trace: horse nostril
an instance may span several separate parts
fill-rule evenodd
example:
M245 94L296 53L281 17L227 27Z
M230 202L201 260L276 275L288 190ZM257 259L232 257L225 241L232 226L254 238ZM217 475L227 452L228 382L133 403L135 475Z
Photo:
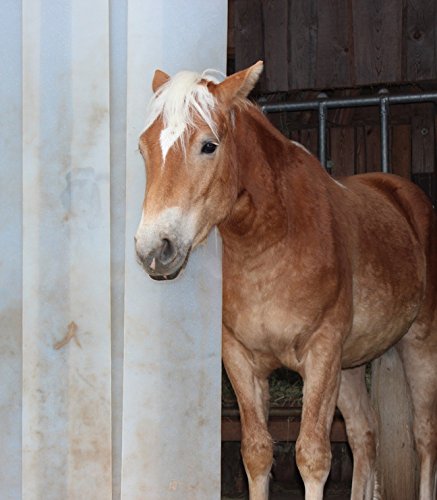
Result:
M160 251L159 258L160 262L164 265L168 264L174 258L176 251L175 253L175 248L171 241L169 239L165 238L162 241L162 245Z

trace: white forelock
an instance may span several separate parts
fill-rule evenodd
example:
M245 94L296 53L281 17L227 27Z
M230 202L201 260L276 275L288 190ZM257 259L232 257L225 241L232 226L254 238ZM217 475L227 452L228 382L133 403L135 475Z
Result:
M144 132L152 125L159 116L163 118L163 129L160 135L160 143L164 162L169 149L179 139L183 149L185 149L185 133L188 128L194 126L194 119L196 115L200 116L208 126L217 139L217 128L212 116L216 101L215 97L209 91L206 85L200 83L202 79L219 84L219 80L212 74L218 72L211 70L206 70L202 74L186 71L179 72L160 87L151 100L148 116Z

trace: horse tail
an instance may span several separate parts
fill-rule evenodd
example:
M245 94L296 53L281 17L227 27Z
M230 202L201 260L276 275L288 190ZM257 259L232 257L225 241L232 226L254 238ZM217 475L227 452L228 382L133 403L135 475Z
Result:
M411 400L401 360L396 348L393 347L373 362L372 367L371 396L376 413L379 429L379 435L377 455L376 484L375 493L383 500L413 500L418 498L418 460L415 452L412 426L413 414Z

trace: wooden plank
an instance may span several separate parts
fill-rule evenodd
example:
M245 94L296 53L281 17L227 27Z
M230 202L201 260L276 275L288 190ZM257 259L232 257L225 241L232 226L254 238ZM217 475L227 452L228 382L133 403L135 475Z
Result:
M437 42L437 6L435 0L407 0L406 23L406 31L405 35L406 43L406 79L413 81L437 78L437 56L436 52Z
M402 0L352 0L353 27L356 85L362 85L398 81L402 79Z
M291 130L289 134L289 138L294 141L299 142L300 142L300 134L298 130Z
M332 173L334 177L340 177L354 174L355 152L355 132L353 127L336 127L329 129L330 133L330 158L332 161Z
M434 206L437 206L437 178L435 174L425 173L419 173L413 175L413 181L427 194Z
M391 154L391 160L392 172L408 179L411 178L412 155L411 146L411 125L400 125L398 126L392 127Z
M228 0L228 26L227 35L228 33L227 42L227 53L228 59L235 59L235 31L234 27L235 11L235 0Z
M300 138L299 142L307 149L316 156L318 156L318 136L317 129L303 129L300 133Z
M382 499L410 500L418 498L417 493L417 477L418 466L412 431L412 414L407 385L401 360L396 350L392 348L372 362L371 397L379 425L379 451L376 462L380 480Z
M264 48L262 18L262 5L261 0L235 0L234 11L235 15L234 20L235 60L235 67L236 71L241 70L255 63L256 61L264 59ZM258 89L265 89L265 73L263 73L258 84Z
M289 131L286 125L286 112L278 112L276 113L271 113L267 115L267 116L269 120L283 135L287 136L289 135Z
M273 440L276 441L285 441L287 442L296 441L299 434L300 426L300 421L293 418L280 418L276 417L270 419L268 427ZM241 441L241 427L240 420L237 418L222 417L222 441ZM335 419L332 426L330 438L331 442L347 442L347 438L344 421L341 419Z
M412 173L430 173L435 171L435 129L434 106L431 104L414 105L414 114L412 120Z
M366 155L366 172L377 172L381 171L381 151L380 130L380 126L369 126L365 128Z
M349 87L353 85L354 81L352 57L353 57L352 21L351 2L348 0L326 0L317 2L318 28L315 83L316 87L320 88L343 87Z
M367 157L366 150L366 131L364 126L357 126L355 129L355 151L354 166L355 174L360 174L366 172Z
M262 2L262 10L264 21L264 41L265 61L266 91L271 92L288 91L288 0L266 0Z
M301 1L303 0L290 0L289 5L289 18L288 22L289 30L289 56L290 60L288 68L288 78L290 89L298 89L313 88L315 85L315 73L317 46L317 36L318 22L316 4L318 0Z

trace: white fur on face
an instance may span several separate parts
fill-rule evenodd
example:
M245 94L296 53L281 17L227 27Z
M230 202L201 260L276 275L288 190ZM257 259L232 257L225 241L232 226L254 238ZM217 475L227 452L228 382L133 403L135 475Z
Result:
M196 228L197 216L193 213L184 213L181 208L176 206L164 209L156 215L148 218L143 211L140 223L136 233L137 242L136 247L143 255L147 255L162 244L162 239L167 238L179 242L184 246L190 247L196 233Z
M144 132L152 125L160 115L163 120L163 129L160 135L160 143L162 155L164 162L170 148L180 139L183 150L185 150L185 133L189 128L194 126L194 120L196 116L200 117L209 127L217 139L217 128L212 116L216 103L216 99L209 91L206 85L199 83L203 80L219 83L217 79L211 75L211 69L201 74L187 71L179 72L162 86L153 97L150 105L150 109Z
M168 127L162 130L160 136L160 143L163 160L165 163L165 159L169 150L176 141L183 135L185 128L183 125L178 125L180 126Z

